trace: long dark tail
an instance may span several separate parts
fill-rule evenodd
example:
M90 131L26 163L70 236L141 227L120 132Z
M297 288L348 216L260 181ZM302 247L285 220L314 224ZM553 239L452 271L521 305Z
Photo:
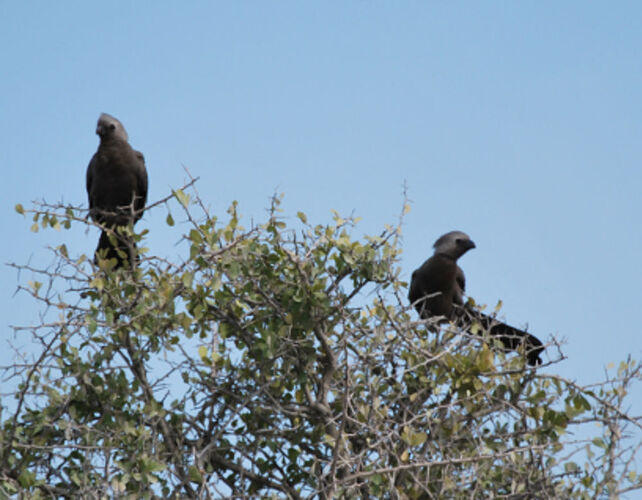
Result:
M458 323L462 326L469 326L472 319L480 322L483 329L487 331L492 335L497 337L507 351L518 350L523 344L529 366L535 366L542 363L540 356L544 350L544 346L538 338L529 333L501 322L495 318L482 313L468 307L458 307L459 316Z
M138 263L138 256L135 241L131 238L115 230L106 230L101 231L100 237L93 262L97 263L99 257L103 259L116 259L115 269L123 267L132 267L132 263Z

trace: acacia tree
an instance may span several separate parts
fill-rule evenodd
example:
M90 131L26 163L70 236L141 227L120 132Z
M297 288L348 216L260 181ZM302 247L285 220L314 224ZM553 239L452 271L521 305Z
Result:
M114 261L100 261L98 265L63 245L53 249L53 265L40 269L20 264L15 267L35 278L19 288L42 306L41 320L36 326L16 327L14 336L29 336L37 348L3 370L15 389L3 402L0 441L0 496L23 498L403 498L615 498L642 487L642 477L636 470L637 453L642 443L641 418L626 414L630 389L641 377L642 365L629 359L601 383L585 387L555 375L555 363L563 358L554 340L547 351L556 360L536 369L526 367L522 355L503 353L477 324L463 328L415 318L406 301L406 284L399 280L399 225L387 226L377 237L353 238L356 220L335 215L332 224L310 224L303 213L288 227L275 197L264 223L243 228L234 202L223 221L207 211L195 191L189 196L185 187L153 205L147 214L167 210L168 231L176 230L172 212L182 211L185 221L185 255L179 263L151 255L142 246L145 234L135 234L142 258L134 269L113 269ZM89 224L81 208L38 204L28 211L19 205L16 210L33 218L34 229Z

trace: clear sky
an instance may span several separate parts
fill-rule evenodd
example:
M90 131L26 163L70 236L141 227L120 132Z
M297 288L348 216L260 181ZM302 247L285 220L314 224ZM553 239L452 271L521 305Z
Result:
M85 168L98 143L94 125L101 111L115 115L126 125L132 145L145 154L150 180L149 201L159 200L185 181L184 166L201 179L197 188L214 213L222 214L235 198L247 220L262 220L271 194L283 191L286 216L303 210L314 223L331 221L331 209L364 218L359 231L377 234L385 223L395 223L402 206L404 182L413 207L404 225L404 279L431 254L433 241L452 228L467 231L478 247L461 259L472 297L492 306L502 298L505 319L546 339L551 333L566 341L567 360L548 369L587 384L602 377L605 364L642 354L639 326L642 309L642 229L642 2L365 2L117 2L0 2L0 144L3 178L0 188L1 262L47 262L46 246L66 241L71 252L92 254L99 234L77 226L71 231L30 233L30 222L14 212L13 205L39 199L86 205ZM13 296L19 279L15 270L2 266L3 365L11 359L4 342L12 337L9 325L37 322L35 304L25 296ZM147 245L162 256L176 254L177 231L167 233L164 209L148 212L138 227L152 230Z

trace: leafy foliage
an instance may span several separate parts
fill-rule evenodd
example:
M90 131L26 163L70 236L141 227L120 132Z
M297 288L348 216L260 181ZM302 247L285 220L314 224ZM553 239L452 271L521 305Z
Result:
M641 442L640 420L625 413L630 386L642 376L640 363L623 361L616 375L589 389L550 373L554 364L531 370L518 355L506 355L486 336L469 334L450 325L415 320L405 300L406 284L399 280L399 226L386 227L380 235L359 240L351 236L356 221L335 215L332 224L311 225L303 212L289 228L275 197L265 223L244 229L234 202L224 222L207 213L199 199L182 189L154 206L167 206L167 227L177 227L170 208L182 209L187 223L185 260L176 263L145 254L135 270L112 270L109 261L93 266L83 254L75 259L64 245L55 249L55 265L45 269L16 266L35 277L22 289L43 305L42 322L33 327L17 327L16 335L30 335L39 349L32 360L4 368L15 383L14 400L3 402L0 441L0 495L36 498L246 498L250 497L327 498L612 498L642 486L635 459ZM31 215L36 228L88 223L78 208L40 205L30 211L19 205L17 212Z

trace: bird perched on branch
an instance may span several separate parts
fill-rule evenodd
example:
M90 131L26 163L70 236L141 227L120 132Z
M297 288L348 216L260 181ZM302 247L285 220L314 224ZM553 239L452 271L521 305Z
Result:
M483 328L499 339L506 350L516 350L523 344L529 366L541 364L540 355L544 349L542 342L536 337L524 331L498 321L494 317L486 315L464 304L465 278L463 271L457 264L457 260L469 250L475 248L475 244L465 232L453 231L441 236L434 244L434 254L413 272L408 298L423 319L443 316L445 321L451 320L460 326L470 325L472 320L478 320Z
M132 227L141 217L147 200L148 178L143 154L133 149L128 142L128 135L122 123L113 116L103 113L98 119L96 133L100 138L100 143L87 168L86 183L91 218L104 227L96 251L96 257L101 256L109 259L114 258L118 261L116 267L121 267L127 259L131 266L135 260L136 249L134 240L118 227Z

